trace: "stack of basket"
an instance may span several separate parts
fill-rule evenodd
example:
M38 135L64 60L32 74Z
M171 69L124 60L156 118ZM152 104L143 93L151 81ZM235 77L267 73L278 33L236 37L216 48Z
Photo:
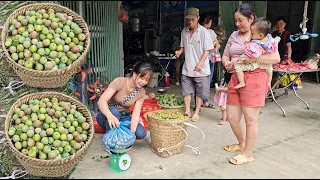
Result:
M168 120L161 120L152 118L151 113L153 112L150 112L145 115L148 117L149 123L149 128L151 136L151 139L152 151L156 154L161 157L166 158L173 155L182 153L185 145L184 141L186 137L187 126L184 123L188 121L187 117L182 119ZM178 110L165 110L168 111L180 111ZM162 111L164 110L159 110Z
M11 66L19 77L23 80L25 84L31 87L44 88L57 88L66 85L71 76L78 72L81 66L85 61L90 45L90 37L89 30L85 21L78 14L67 8L56 4L48 3L40 3L38 4L33 4L21 7L11 14L8 18L3 28L2 35L2 46L3 52ZM93 120L89 110L81 103L77 100L73 98L60 93L52 92L42 92L28 95L21 98L14 103L8 113L5 124L6 139L10 148L14 153L21 164L28 172L30 174L34 176L45 177L62 177L68 175L77 163L92 141L94 130ZM29 101L29 100L45 98L52 98L54 97L59 100L66 101L78 107L79 111L86 119L90 126L88 133L88 138L84 145L81 149L77 150L74 154L67 158L48 160L43 160L29 157L16 149L12 142L8 133L9 129L12 125L12 117L14 113L14 109ZM9 30L10 22L14 19L28 11L36 11L42 9L52 9L57 12L65 13L69 16L72 16L74 22L79 25L86 37L84 44L84 49L82 55L70 65L64 68L53 71L37 71L33 69L28 69L14 61L11 57L6 48L5 43Z

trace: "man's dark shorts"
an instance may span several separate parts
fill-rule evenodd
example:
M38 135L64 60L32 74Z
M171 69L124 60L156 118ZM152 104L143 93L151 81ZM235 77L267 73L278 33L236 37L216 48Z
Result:
M182 92L182 96L185 96L193 94L204 99L208 99L210 95L210 76L200 77L189 77L184 75L183 74L181 78Z

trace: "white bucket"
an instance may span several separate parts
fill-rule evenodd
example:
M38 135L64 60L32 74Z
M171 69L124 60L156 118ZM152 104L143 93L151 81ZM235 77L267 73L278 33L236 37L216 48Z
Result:
M158 79L159 73L154 73L152 78L147 85L147 87L151 88L158 87Z

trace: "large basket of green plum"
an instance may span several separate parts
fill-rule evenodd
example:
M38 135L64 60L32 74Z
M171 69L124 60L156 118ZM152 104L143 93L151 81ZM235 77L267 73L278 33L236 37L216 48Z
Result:
M18 9L11 14L4 25L1 38L2 42L3 53L7 58L9 63L13 68L18 76L24 81L26 85L39 88L55 88L64 86L73 74L74 75L85 61L90 45L90 34L86 23L80 16L68 8L52 3L39 3L25 6Z
M187 127L184 123L188 121L188 117L184 115L181 110L168 110L159 110L151 112L145 113L149 121L149 126L151 138L152 153L153 152L159 156L165 158L169 157L169 156L182 153L185 146L185 143Z
M21 164L31 175L41 177L60 177L67 176L77 163L92 141L94 130L92 117L89 110L81 103L77 100L73 98L60 93L52 92L41 92L27 95L17 100L10 109L5 122L6 141L10 148L14 153Z

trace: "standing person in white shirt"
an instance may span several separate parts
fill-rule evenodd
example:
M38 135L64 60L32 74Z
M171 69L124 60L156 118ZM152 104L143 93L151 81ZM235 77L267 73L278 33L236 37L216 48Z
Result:
M210 51L209 55L208 55L210 67L210 73L211 71L210 78L210 84L211 84L214 73L214 61L213 59L215 51L217 51L220 49L220 45L218 41L217 40L217 36L214 30L210 29L212 25L212 19L210 15L207 15L203 21L201 25L205 27L209 32L211 38L214 45L214 49ZM210 108L214 109L215 108L213 104L209 103L208 99L205 99L204 97L202 107ZM210 91L210 85L209 87L209 93Z
M185 113L187 116L191 117L191 94L195 93L196 97L196 109L194 114L192 117L192 121L199 121L200 119L199 112L200 114L200 108L202 104L202 99L208 99L210 94L210 68L208 56L210 51L214 48L210 35L207 29L198 23L200 17L199 14L199 9L195 8L188 8L186 12L186 17L188 26L183 29L181 33L181 41L180 50L176 51L176 56L179 57L183 52L185 55L185 62L183 66L181 81L182 87L182 95L183 95L186 108Z

